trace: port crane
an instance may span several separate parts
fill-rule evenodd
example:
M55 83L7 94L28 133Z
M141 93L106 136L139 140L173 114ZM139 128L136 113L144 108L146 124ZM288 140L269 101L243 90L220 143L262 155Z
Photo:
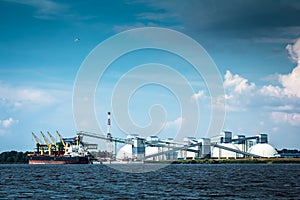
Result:
M55 146L56 151L58 151L58 146L53 137L49 132L48 130L47 132L52 142Z
M40 131L41 134L48 148L48 154L51 155L51 152L52 144L50 144L48 140L45 135L44 135L42 131Z
M32 132L32 134L36 142L37 150L37 152L40 152L42 156L44 153L44 146L47 146L43 144L42 144L36 135ZM40 148L41 146L41 150Z

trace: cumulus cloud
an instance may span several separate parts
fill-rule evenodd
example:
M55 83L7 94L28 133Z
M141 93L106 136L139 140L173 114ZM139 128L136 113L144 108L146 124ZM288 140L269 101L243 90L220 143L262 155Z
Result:
M299 98L300 98L300 92L299 88L300 84L300 59L298 62L298 66L294 68L292 72L286 75L280 75L279 80L283 87L284 94L288 95L289 96L295 96Z
M293 44L289 44L286 46L286 50L288 51L290 58L293 62L297 62L299 65L300 55L300 38L294 43L296 44L291 45Z
M253 83L248 83L248 80L242 77L237 74L233 75L228 69L224 77L224 88L230 91L230 92L234 92L238 94L243 94L241 93L249 92L255 88L255 84Z
M284 96L284 92L282 88L278 86L268 85L267 86L263 86L260 90L259 92L263 95L267 96L276 97L282 97Z
M203 97L204 97L204 90L199 90L198 93L196 93L192 95L192 99L197 100Z
M184 119L181 117L180 117L176 119L175 120L166 122L165 125L166 128L178 128L184 123Z
M13 125L19 122L19 121L14 119L11 117L8 118L3 120L0 120L0 135L4 135L8 133L9 133L9 128Z
M276 123L288 123L293 126L300 126L300 114L298 113L293 113L277 112L272 112L271 115L271 119Z
M300 37L293 45L291 44L287 45L286 49L288 50L290 57L293 61L297 62L297 66L293 69L291 73L287 74L279 74L278 77L278 81L280 85L281 86L272 86L274 85L263 86L260 91L262 95L270 96L275 97L295 97L300 98L300 92L299 88L300 82Z
M226 110L235 111L247 110L246 109L246 105L250 102L249 98L253 96L255 91L256 86L253 82L249 83L247 79L237 74L233 74L228 70L227 70L225 75L224 76L224 81L223 85L226 93L225 95L226 105Z
M18 120L14 120L12 117L8 117L10 118L4 120L0 120L1 125L5 128L8 128L12 126L13 124L18 123Z
M52 104L56 102L56 98L52 95L56 91L48 91L40 89L35 89L28 87L29 88L21 87L16 87L3 84L0 83L0 102L2 106L6 106L14 108L14 109L27 106L43 106Z
M266 97L272 97L279 100L281 104L278 104L276 108L271 112L270 117L275 123L285 123L289 124L293 126L300 126L300 113L297 113L297 107L299 107L300 89L299 91L300 81L300 38L298 38L294 44L290 44L286 46L288 52L291 60L297 63L297 66L290 73L286 74L278 74L278 80L279 86L270 85L264 86L260 89L260 94Z

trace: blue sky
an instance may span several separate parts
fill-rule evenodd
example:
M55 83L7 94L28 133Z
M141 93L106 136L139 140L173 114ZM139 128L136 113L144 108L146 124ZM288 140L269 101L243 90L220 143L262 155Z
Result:
M53 133L56 129L66 136L76 135L77 127L73 120L72 101L73 86L80 66L88 54L101 42L118 33L132 28L151 27L163 27L182 32L200 43L209 54L216 64L222 77L226 94L226 117L223 130L230 130L235 134L255 135L261 132L269 133L269 142L277 148L300 148L300 112L299 105L300 95L298 87L300 83L300 1L234 1L138 1L102 1L0 0L1 9L0 18L1 27L0 34L0 151L11 150L32 150L35 144L30 132L49 131ZM112 64L103 76L97 89L95 105L99 123L105 133L106 112L111 110L111 97L114 86L122 75L136 66L144 63L155 62L171 66L190 81L195 94L193 98L200 104L201 116L197 136L204 136L208 126L210 111L209 93L202 78L194 73L189 64L166 52L145 50L124 56ZM137 125L146 126L150 120L148 112L152 104L160 104L164 106L167 114L164 130L160 133L161 137L170 136L177 130L179 124L185 123L185 119L181 118L178 103L167 89L153 85L142 87L133 95L129 105L130 116ZM113 134L120 137L126 137L113 122L112 129Z

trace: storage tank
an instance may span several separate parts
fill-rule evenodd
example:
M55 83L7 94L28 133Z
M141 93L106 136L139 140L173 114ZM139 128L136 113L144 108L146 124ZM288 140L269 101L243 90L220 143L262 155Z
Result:
M128 144L125 145L119 149L118 154L117 152L116 159L119 160L131 160L132 158L132 145Z
M270 145L266 143L259 143L255 145L250 148L248 152L259 156L268 158L275 157L278 153L275 149L275 148Z

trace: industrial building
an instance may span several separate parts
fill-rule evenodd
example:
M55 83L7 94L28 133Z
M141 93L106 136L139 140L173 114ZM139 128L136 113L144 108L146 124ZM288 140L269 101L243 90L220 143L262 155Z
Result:
M126 144L118 150L116 157L119 160L141 159L143 156L148 160L160 161L165 160L177 160L209 158L232 158L255 157L261 157L268 158L277 157L278 155L277 151L268 142L268 134L259 134L255 136L238 135L232 138L232 132L225 131L211 138L202 138L198 139L194 137L185 137L182 143L174 142L171 137L166 140L162 140L155 136L151 136L146 138L142 145L136 144L139 140L141 143L143 139L137 140L131 134L127 139L134 141L134 144ZM179 150L175 149L179 144L183 144L183 146L189 146L194 144L194 146L187 149L183 148ZM162 143L168 144L163 147ZM140 147L133 147L134 145L138 145ZM173 151L169 149L174 149Z
M162 139L155 135L145 137L141 137L136 134L127 135L127 138L119 138L113 137L110 131L110 112L108 112L107 135L99 135L81 131L76 135L83 137L91 137L101 139L107 141L107 150L111 156L111 159L115 160L136 161L134 160L145 161L184 160L192 160L208 158L235 158L233 159L248 157L260 157L267 158L278 157L280 156L275 149L275 148L268 144L268 135L264 133L252 136L248 136L240 134L233 137L232 132L228 131L224 131L217 135L210 138L205 138L187 137L182 140L184 141L176 141L172 138ZM117 147L121 144L122 144L122 148Z
M232 148L230 149L234 149L238 150L235 152L228 150L227 150L214 146L212 146L211 157L214 158L241 158L245 156L247 154L239 153L238 152L238 151L245 152L262 157L269 158L278 156L278 154L274 147L273 147L269 144L268 143L268 135L264 133L253 136L238 135L233 137L232 136L232 132L228 131L224 131L219 135L212 138L211 137L211 142L222 146Z

